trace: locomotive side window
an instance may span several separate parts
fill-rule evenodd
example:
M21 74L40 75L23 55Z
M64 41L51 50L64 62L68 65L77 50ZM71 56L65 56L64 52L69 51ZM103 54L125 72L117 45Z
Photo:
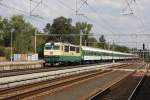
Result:
M79 53L80 51L79 47L76 47L76 53Z
M65 52L69 52L69 46L65 46Z
M70 51L75 51L75 47L71 46L70 47Z

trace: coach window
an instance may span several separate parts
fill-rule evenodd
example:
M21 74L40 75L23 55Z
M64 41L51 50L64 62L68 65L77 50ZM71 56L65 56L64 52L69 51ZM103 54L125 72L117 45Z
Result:
M69 46L65 46L65 52L69 52Z

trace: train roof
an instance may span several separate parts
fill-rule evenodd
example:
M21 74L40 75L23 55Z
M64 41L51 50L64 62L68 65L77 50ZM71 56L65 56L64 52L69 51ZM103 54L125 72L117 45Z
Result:
M96 48L84 46L82 46L82 50L85 50L98 52L111 53L116 54L129 55L135 55L130 53L125 53L113 51L101 49L100 48Z
M54 42L55 46L56 45L63 45L61 44L66 45L77 47L81 47L79 45L75 45L67 43L58 42ZM51 43L54 43L52 42L49 42L44 45L51 45Z

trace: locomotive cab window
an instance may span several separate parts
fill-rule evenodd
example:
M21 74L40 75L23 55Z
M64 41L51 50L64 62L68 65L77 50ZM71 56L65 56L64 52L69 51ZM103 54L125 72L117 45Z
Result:
M75 51L75 47L71 46L70 47L70 51Z
M47 50L59 50L60 48L60 46L58 45L46 45L45 48Z

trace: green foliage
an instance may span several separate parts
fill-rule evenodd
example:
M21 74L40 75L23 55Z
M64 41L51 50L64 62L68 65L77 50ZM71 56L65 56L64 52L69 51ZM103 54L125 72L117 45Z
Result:
M111 45L110 49L111 47L111 50L122 52L126 52L129 53L130 51L130 49L128 47L124 46L122 46L114 44L115 45Z
M5 53L4 50L5 52L4 48L0 47L0 56L5 56Z
M59 35L64 34L69 34L73 33L73 27L71 23L72 23L72 19L63 17L62 16L55 19L54 20L51 26L49 22L44 29L44 32L50 34L61 34ZM51 36L47 38L47 41L57 41L68 42L72 42L72 38L71 40L69 36L57 36L59 37L53 36Z
M72 30L72 24L71 26L72 19L69 19L68 17L68 19L64 17L60 16L62 17L59 17L55 19L54 20L53 25L52 23L51 30L52 34L68 34L72 32L71 28Z
M90 32L93 26L91 25L93 24L89 24L86 22L77 22L76 24L76 28L79 33L82 32L83 33L82 40L83 46L85 43L86 42L87 47L89 44L89 40L88 42L89 38L90 37L88 36L93 34Z
M43 53L44 49L44 46L46 42L46 39L42 36L38 37L37 35L37 41L38 39L37 44L37 53L39 54L39 58L43 58L44 57ZM39 34L40 34L40 33L39 32Z
M96 38L92 37L91 37L87 40L89 41L89 45L90 47L94 47L98 48L98 44Z
M59 17L55 19L54 20L52 24L48 23L48 25L47 23L44 29L43 29L45 33L52 34L60 34L60 36L50 36L47 38L47 42L50 41L54 41L69 42L74 44L78 44L79 46L80 40L79 42L80 38L79 36L69 36L69 34L75 34L79 35L81 31L82 33L83 31L83 35L82 40L84 41L82 41L84 45L85 39L88 44L88 39L89 35L93 34L91 33L90 32L92 28L92 25L87 23L88 22L77 22L75 26L72 25L72 19L63 17L61 17L63 16ZM66 36L61 36L61 34L66 34ZM68 37L67 35L68 33Z
M99 39L99 48L106 49L107 43L106 45L106 41L104 35L101 35Z
M11 33L12 31L13 44L14 49L15 47L15 52L18 53L26 53L35 51L33 49L34 45L32 45L32 37L34 36L35 28L29 23L24 20L23 16L14 16L9 19L9 20L5 18L0 18L0 34L1 32L0 41L1 46L3 46L10 47L11 41Z
M33 28L33 27L30 23L26 22L25 21L22 16L13 16L10 21L11 24L13 29L14 29L13 36L13 41L15 49L16 47L16 52L19 53L27 53L35 51L33 49L34 45L32 45L32 37L33 37L35 32L35 28Z
M5 50L4 53L5 53L5 57L8 59L10 59L11 52L9 51L11 50Z

